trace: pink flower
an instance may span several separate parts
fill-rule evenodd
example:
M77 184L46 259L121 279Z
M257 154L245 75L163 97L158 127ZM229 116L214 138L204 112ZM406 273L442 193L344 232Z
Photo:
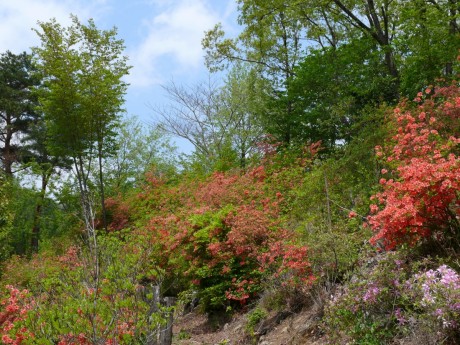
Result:
M406 323L407 321L403 316L400 308L397 308L395 311L395 316L399 324L402 325Z
M2 342L6 344L11 344L13 343L13 339L10 337L8 336L10 335L3 335L2 338Z
M370 303L376 302L376 298L380 291L380 289L379 288L375 286L370 286L363 297L363 300L366 302L372 302Z

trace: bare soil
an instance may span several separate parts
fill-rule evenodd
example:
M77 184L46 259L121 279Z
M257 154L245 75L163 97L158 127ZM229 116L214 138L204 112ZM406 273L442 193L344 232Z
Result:
M221 321L220 326L215 322L211 322L206 316L194 311L185 315L176 318L173 329L174 336L173 344L178 345L240 345L244 344L253 345L325 345L327 343L318 326L319 321L318 312L313 306L298 313L291 313L281 312L270 315L256 327L255 334L249 335L246 329L247 319L245 314L238 314L233 316L231 320Z

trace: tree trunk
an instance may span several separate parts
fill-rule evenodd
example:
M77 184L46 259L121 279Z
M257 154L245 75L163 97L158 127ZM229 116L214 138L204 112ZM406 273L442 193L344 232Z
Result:
M101 210L102 218L103 229L107 232L107 220L105 202L105 194L103 178L102 159L102 149L101 144L100 142L98 149L98 153L99 173L100 193Z
M11 124L9 121L7 121L6 126L6 134L4 143L3 158L4 171L6 175L6 176L11 178L13 176L12 169L12 165L15 159L13 149L11 143L13 135L13 133L11 129L10 130ZM7 120L9 120L9 116L7 116Z
M458 30L457 19L458 12L457 7L457 1L455 0L449 0L449 6L450 4L449 13L449 18L450 16L449 25L449 35L453 36L458 34L459 28ZM453 63L454 62L450 61L446 63L445 72L446 76L449 77L453 76L454 71L453 70Z
M32 231L31 244L31 249L32 253L37 253L39 249L40 227L40 223L42 207L45 199L47 185L51 174L46 172L42 174L41 190L40 191L39 198L36 205L34 214Z

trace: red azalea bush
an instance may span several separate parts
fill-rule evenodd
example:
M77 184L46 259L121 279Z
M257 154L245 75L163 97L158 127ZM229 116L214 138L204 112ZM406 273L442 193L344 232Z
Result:
M278 190L278 186L269 182L270 175L262 165L243 174L231 173L216 173L201 182L188 181L177 187L165 188L163 198L170 198L175 201L175 208L165 206L172 203L158 200L160 186L156 185L156 200L150 203L152 217L146 227L152 236L152 244L156 245L161 256L160 265L168 272L173 272L181 277L185 277L191 288L199 291L202 304L206 310L224 309L230 306L239 306L244 305L261 291L264 281L269 277L282 276L287 284L296 284L300 282L310 282L312 278L306 247L297 244L297 237L295 233L283 227L282 216L283 196ZM141 196L146 203L145 190Z
M7 294L5 298L0 301L0 337L2 344L22 344L24 340L33 337L27 328L20 324L24 321L28 312L32 307L33 302L29 295L28 291L24 289L21 291L10 285L6 286Z
M124 202L121 195L115 197L108 197L105 201L107 228L108 231L119 231L125 229L130 225L129 220L130 209L128 204ZM99 223L103 223L100 220Z
M445 87L428 88L415 99L416 107L406 101L402 102L394 111L391 121L395 123L397 130L390 145L385 148L377 147L377 155L385 157L390 168L381 170L385 177L379 181L384 190L373 197L378 203L371 205L369 222L375 233L371 240L372 243L382 242L387 251L403 244L414 245L423 239L432 238L442 242L457 241L449 245L459 248L458 236L460 229L460 160L458 155L460 139L458 136L460 127L460 90L457 85Z

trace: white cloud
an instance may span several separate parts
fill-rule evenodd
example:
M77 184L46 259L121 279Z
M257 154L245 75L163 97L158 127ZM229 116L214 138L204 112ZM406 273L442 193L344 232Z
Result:
M152 19L145 23L146 31L146 37L138 47L128 53L131 62L134 66L128 81L134 86L145 87L160 82L165 78L169 79L174 72L182 72L192 69L196 69L202 66L204 53L201 47L201 42L205 31L211 28L218 22L224 19L203 0L181 0L177 1L159 0L153 0L153 4L161 8ZM166 59L169 63L160 63ZM174 70L165 71L166 68Z
M90 16L94 18L99 12L94 10L101 7L106 0L100 0L85 4L83 0L78 1L74 0L0 0L0 52L4 52L7 50L17 53L24 51L28 51L31 46L38 45L39 41L37 35L32 30L32 28L38 28L37 21L47 21L52 18L56 18L58 22L64 25L70 24L70 13L75 14L82 20L87 20Z
M219 22L227 23L235 20L231 17L236 11L234 0L70 0L0 0L0 53L10 50L15 53L26 51L31 47L40 44L38 37L32 28L38 28L37 21L47 21L53 17L64 26L70 25L70 13L77 15L83 23L90 17L95 19L97 26L104 25L110 28L114 25L123 28L126 41L129 63L134 66L128 79L132 86L145 87L157 85L177 76L191 75L203 68L203 52L200 44L205 32Z

